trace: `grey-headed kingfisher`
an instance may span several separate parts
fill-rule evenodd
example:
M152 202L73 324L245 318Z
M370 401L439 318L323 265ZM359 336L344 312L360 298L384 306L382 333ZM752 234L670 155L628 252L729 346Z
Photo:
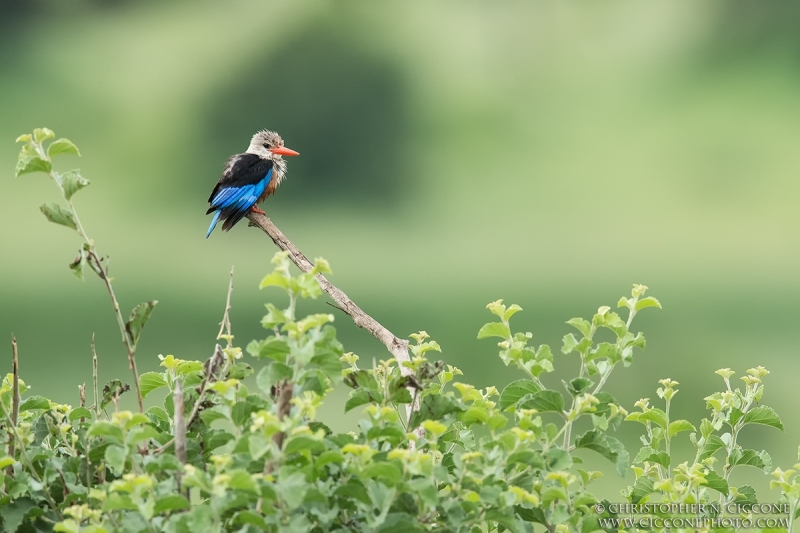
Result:
M286 163L281 156L298 156L298 152L285 147L282 138L274 131L262 130L254 135L246 152L229 157L221 177L215 186L208 200L210 206L206 214L215 213L206 236L210 235L221 218L223 221L222 231L228 231L250 211L265 214L256 205L274 193L286 174Z

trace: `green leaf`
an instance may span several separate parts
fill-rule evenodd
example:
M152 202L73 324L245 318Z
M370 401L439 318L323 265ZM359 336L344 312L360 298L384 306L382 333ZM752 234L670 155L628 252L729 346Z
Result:
M477 338L482 339L492 337L499 337L505 339L511 338L511 334L509 328L505 324L497 322L485 324L479 331Z
M32 410L46 410L50 409L50 401L42 396L31 396L26 399L20 404L19 409L19 413Z
M256 381L259 388L266 393L270 393L272 386L285 380L290 380L293 376L293 369L285 364L274 362L260 370L256 377Z
M61 182L65 197L69 200L78 191L88 186L90 182L80 174L78 170L71 170L64 173L61 177Z
M39 207L42 212L50 222L68 227L77 231L77 226L74 217L70 211L55 203L47 203Z
M49 146L48 151L48 157L51 158L57 155L64 154L72 154L80 156L79 150L72 142L64 138L62 138L52 142Z
M564 399L562 395L556 391L545 389L533 394L533 398L528 402L526 402L525 408L534 408L542 412L563 412L564 406Z
M574 318L567 321L567 325L568 324L576 328L584 337L588 337L591 332L591 324L586 320L582 318Z
M629 496L631 503L638 504L644 498L655 491L654 486L654 480L647 476L642 476L637 479Z
M616 465L619 475L624 476L628 468L630 461L630 456L620 441L612 437L607 436L604 432L597 430L590 430L584 434L575 441L576 448L584 448L592 450L598 453L609 460Z
M126 460L126 451L122 446L112 445L105 449L105 459L108 465L111 466L115 473L119 475L123 473Z
M167 383L163 375L163 374L155 372L146 372L148 373L141 374L139 378L139 382L142 398L146 397L151 392L162 387L167 386Z
M115 442L122 444L124 438L121 429L115 425L109 422L102 420L94 422L89 429L87 435L91 437L94 436L99 436L106 437Z
M438 394L434 395L425 395L420 404L420 409L414 412L411 419L410 427L416 427L426 420L432 420L441 421L447 415L452 413L464 411L464 407L455 402L452 398L444 394Z
M667 429L667 418L665 412L657 408L652 408L647 411L640 414L639 419L648 421L652 422L656 424L663 429Z
M635 309L637 312L643 309L650 307L656 307L660 309L662 308L661 304L656 298L650 297L645 298L641 299L636 302Z
M190 503L184 496L177 494L170 494L157 499L154 509L154 514L160 514L166 512L172 511L185 510L190 508Z
M229 483L230 488L258 494L258 487L256 483L246 471L241 469L238 469L230 472L231 477Z
M377 401L377 397L375 397L366 389L359 388L351 391L345 405L345 412L348 412L354 408L372 402Z
M568 470L573 464L573 458L567 451L556 448L552 448L545 453L545 458L547 461L547 469L551 471L557 471Z
M28 497L20 497L13 501L0 506L0 516L2 516L2 521L3 531L8 532L17 532L19 527L22 523L30 509L36 507L36 502Z
M733 450L728 458L728 461L731 467L736 466L751 466L768 472L771 468L771 456L765 451L758 452L751 449L740 449L738 448Z
M763 406L758 406L744 414L743 420L743 424L747 424L750 423L767 425L778 429L784 432L784 427L777 413L770 407L762 405Z
M667 468L669 467L671 459L669 455L665 452L656 452L652 453L643 459L645 461L656 463Z
M276 286L285 289L287 289L289 285L289 281L284 273L279 271L273 271L265 276L261 282L259 288L261 289L272 286Z
M41 172L48 173L52 170L52 166L50 162L42 159L37 156L26 156L19 160L15 168L15 177L26 174L36 172Z
M540 386L535 381L527 379L521 379L512 382L503 389L498 403L498 407L500 410L504 410L510 407L515 406L522 397L528 394L534 394L542 390Z
M590 388L594 383L591 379L578 377L579 378L575 378L568 383L567 388L568 392L573 396L577 396Z
M683 431L696 431L696 429L691 423L686 420L677 420L669 424L668 431L668 435L671 437Z
M137 345L143 328L149 319L154 308L158 301L154 300L137 305L133 310L125 326L130 339L134 347Z
M284 449L284 454L287 455L307 450L313 453L318 453L325 450L325 447L324 443L317 439L310 436L301 434L290 438L287 442Z
M711 488L727 496L729 492L729 487L727 481L716 473L715 471L711 470L705 474L705 481L701 485Z
M48 139L54 138L55 136L54 132L50 129L45 127L46 128L38 128L34 129L33 134L33 138L36 143L41 143Z
M720 449L725 448L725 443L716 435L710 435L703 445L701 449L700 455L698 457L698 461L702 461L707 458L711 456L715 453Z
M92 414L90 410L84 407L78 407L71 410L68 417L71 422L81 418L87 418L92 419Z

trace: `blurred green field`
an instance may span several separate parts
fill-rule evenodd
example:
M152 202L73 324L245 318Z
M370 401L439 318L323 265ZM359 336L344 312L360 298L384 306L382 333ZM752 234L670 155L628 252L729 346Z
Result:
M262 233L244 226L206 240L205 200L227 156L243 150L255 129L275 128L302 157L290 160L289 179L263 209L309 257L323 256L333 264L333 282L399 336L425 329L443 348L443 357L479 386L504 384L515 376L501 365L492 342L474 340L489 315L483 306L498 297L523 306L515 325L533 332L536 341L558 347L572 316L588 316L600 305L612 305L636 283L645 283L665 307L636 318L650 345L632 367L613 376L608 387L629 409L639 397L654 397L658 379L669 377L682 383L673 410L695 421L702 415L704 397L722 385L714 370L762 365L771 370L764 400L783 416L786 434L767 428L747 430L742 443L767 448L784 468L794 463L800 436L800 415L796 415L800 308L799 250L800 134L800 9L776 2L663 1L549 2L260 3L236 2L82 2L69 5L42 1L24 9L0 2L0 198L4 199L0 220L0 338L19 338L23 377L39 393L77 404L77 385L91 378L90 338L97 333L102 379L127 378L127 364L106 296L98 280L76 281L67 268L80 243L66 230L47 223L37 207L57 194L42 175L13 179L16 135L44 125L79 144L84 157L60 162L79 167L94 184L75 198L84 223L110 264L125 310L148 298L160 301L139 347L140 371L155 369L159 353L200 360L210 355L224 303L229 268L235 264L234 333L241 344L264 335L258 322L272 293L256 289L275 249ZM342 342L365 360L387 356L380 345L341 316L336 316ZM330 310L321 300L306 311ZM634 448L637 437L632 432L622 439Z

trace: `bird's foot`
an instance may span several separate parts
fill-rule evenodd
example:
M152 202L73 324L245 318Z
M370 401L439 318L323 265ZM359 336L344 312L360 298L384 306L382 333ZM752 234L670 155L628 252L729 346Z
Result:
M256 206L252 206L250 210L251 212L259 214L266 215L266 213L262 210Z

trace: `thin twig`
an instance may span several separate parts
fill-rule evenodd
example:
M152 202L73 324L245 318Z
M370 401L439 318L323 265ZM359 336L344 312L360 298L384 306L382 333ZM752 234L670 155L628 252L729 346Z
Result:
M15 428L18 423L20 401L19 380L19 370L18 347L15 337L12 334L12 339L11 343L12 347L12 393L11 422ZM13 458L15 454L15 439L10 437L8 447L8 455ZM9 475L13 475L13 468L9 465Z
M323 291L337 304L340 309L351 317L356 326L367 330L386 347L390 353L397 361L402 375L412 375L414 371L402 364L410 361L409 350L409 342L396 336L372 317L366 313L359 307L341 290L328 281L323 274L317 274L316 277ZM251 226L259 228L271 238L278 248L289 253L289 258L302 272L309 273L314 266L308 259L271 221L267 216L249 211L247 215ZM419 409L418 404L409 404L407 408L407 414ZM414 395L414 388L409 386L409 392Z
M116 297L107 268L92 247L89 253L89 259L93 262L95 266L94 270L103 281L106 287L112 302L113 309L121 332L122 340L128 354L129 367L133 374L134 382L137 393L137 399L140 412L143 412L143 400L140 388L138 371L135 358L136 348L127 331L126 324L121 312L120 306Z
M223 318L220 324L220 330L217 336L217 339L221 338L224 331L226 335L231 336L231 324L229 316L229 313L231 309L231 298L233 289L234 267L232 266L231 270L228 290L227 294L226 305Z
M96 351L95 339L95 335L93 332L91 346L93 358L93 377L94 397L95 419L98 420L100 419L101 402L99 394L98 377L98 359Z

